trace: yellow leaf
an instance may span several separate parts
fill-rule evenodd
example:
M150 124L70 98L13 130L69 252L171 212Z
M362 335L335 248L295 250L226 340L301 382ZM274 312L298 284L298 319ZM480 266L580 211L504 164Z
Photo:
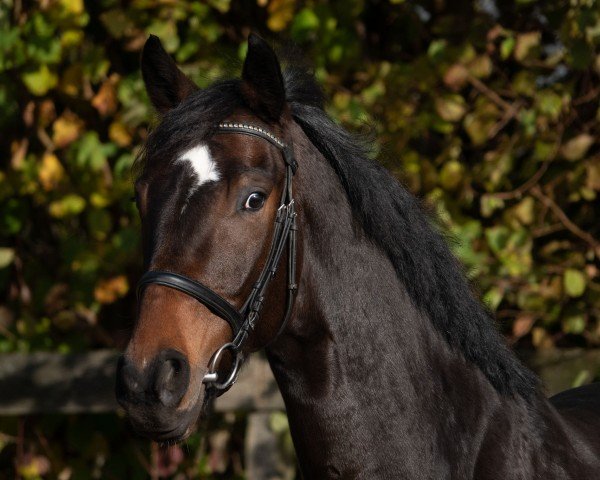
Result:
M582 296L586 289L587 282L587 278L584 272L571 268L565 270L563 277L563 285L566 293L571 297L578 297Z
M0 269L5 268L13 263L13 262L15 258L15 250L12 248L4 247L0 247Z
M94 292L94 296L97 302L105 304L112 303L119 298L124 296L129 290L129 287L127 279L123 274L118 276L104 280L100 280L96 286Z
M462 88L467 82L469 75L469 73L465 66L457 63L449 67L446 71L443 78L445 84L449 87L454 90L458 90Z
M84 0L61 0L61 5L64 10L69 14L74 16L82 14L84 11Z
M54 189L59 183L64 176L65 172L58 158L53 153L46 153L43 157L38 173L39 180L44 190L49 191Z
M445 190L453 190L457 188L460 184L463 178L464 174L464 167L460 162L453 160L445 163L441 170L439 178L440 179L440 183Z
M92 104L102 116L106 116L115 112L117 108L117 102L116 85L119 79L119 75L113 74L103 83L98 92L93 98L91 102Z
M75 194L69 194L59 199L51 202L48 208L51 215L56 218L64 218L78 215L85 209L86 203L85 199Z
M515 58L517 61L521 61L525 59L533 48L538 46L540 42L541 36L540 32L529 32L518 35L517 38L514 53Z
M47 65L43 64L37 71L23 73L21 76L22 81L31 93L38 96L42 96L57 85L58 81L58 77L55 72L50 71Z
M84 38L83 31L79 30L68 30L63 32L61 36L61 46L66 47L76 46L81 44Z
M586 167L587 172L586 183L586 187L590 189L600 191L600 161L596 161L594 162L590 162Z
M110 204L110 198L104 194L99 192L93 192L90 196L90 203L95 207L100 209L104 208Z
M513 212L517 219L524 225L529 225L533 222L534 218L534 200L530 197L526 197L514 207Z
M293 18L294 14L295 0L271 0L267 8L269 15L267 22L267 25L271 30L276 32L284 30L289 23Z
M122 123L118 122L113 122L109 127L109 137L111 141L112 141L121 147L126 147L131 144L132 138L126 127Z
M436 97L435 104L435 108L439 116L444 120L450 122L455 122L461 119L466 112L466 105L463 98L459 95L449 95L445 96Z
M590 147L594 142L594 136L584 133L577 136L565 143L561 149L561 152L564 158L571 161L575 161L580 159L584 157Z
M52 138L53 142L57 148L62 148L68 145L77 139L81 133L83 128L83 122L73 113L67 110L53 123L53 134Z
M39 455L33 456L26 456L23 463L17 465L17 470L20 476L26 479L34 479L41 478L41 476L46 475L49 471L51 466L49 461L46 457Z
M489 76L492 72L493 65L491 60L489 56L485 55L480 55L468 63L467 67L469 72L474 76L478 78L485 78Z

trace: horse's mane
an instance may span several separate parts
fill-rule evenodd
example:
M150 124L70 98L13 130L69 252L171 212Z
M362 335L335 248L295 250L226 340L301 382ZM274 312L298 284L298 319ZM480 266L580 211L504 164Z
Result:
M426 313L451 346L462 351L466 359L477 365L497 390L506 394L519 394L528 399L537 389L538 378L524 366L506 346L489 313L475 297L458 262L451 253L445 240L432 225L432 220L424 213L417 200L386 170L368 157L368 145L359 141L329 118L322 107L322 96L320 88L312 76L301 70L292 69L285 72L286 94L294 118L307 136L334 168L345 190L355 217L359 220L368 236L386 253L414 303Z
M313 76L302 69L291 68L284 72L286 96L294 118L314 145L333 166L347 194L352 210L369 237L387 254L413 302L424 311L451 346L462 351L466 359L477 365L497 390L507 394L519 394L527 398L537 390L538 379L507 349L490 315L474 296L460 266L451 253L443 237L433 229L431 220L424 214L417 200L385 169L368 158L366 146L330 119L323 109L323 95ZM227 80L195 92L179 106L165 115L160 123L150 134L136 162L138 173L192 146L201 138L208 138L212 133L215 125L233 113L236 108L244 104L240 80Z

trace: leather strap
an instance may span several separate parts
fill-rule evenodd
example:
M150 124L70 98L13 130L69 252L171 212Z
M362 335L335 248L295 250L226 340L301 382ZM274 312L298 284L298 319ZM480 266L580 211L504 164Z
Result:
M140 299L146 286L150 284L157 284L181 291L207 306L211 311L224 319L228 322L235 337L239 333L243 323L243 317L230 303L211 289L198 282L178 274L170 272L153 270L154 271L148 271L143 275L138 284L137 291L138 299Z
M235 133L262 138L278 148L282 151L283 157L286 164L292 168L292 172L294 175L298 167L298 164L293 154L293 150L271 133L257 126L239 123L223 122L218 125L216 134L223 133Z

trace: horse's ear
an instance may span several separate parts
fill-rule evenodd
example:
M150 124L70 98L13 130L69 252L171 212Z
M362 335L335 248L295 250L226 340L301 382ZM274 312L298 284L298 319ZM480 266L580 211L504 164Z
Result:
M242 73L244 96L250 107L256 112L276 121L280 118L285 102L285 90L280 65L275 53L265 40L254 34L250 34L248 41L248 49Z
M161 113L165 113L180 104L184 99L199 88L192 81L181 72L171 57L164 49L158 37L151 34L144 46L142 54L141 65L142 74L148 95L155 108Z

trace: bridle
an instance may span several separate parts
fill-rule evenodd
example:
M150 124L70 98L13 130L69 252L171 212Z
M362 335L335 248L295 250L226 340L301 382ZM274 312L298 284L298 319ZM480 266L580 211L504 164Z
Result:
M208 371L202 381L218 395L230 388L236 380L243 360L242 347L260 316L267 288L275 274L286 244L288 245L287 285L285 312L279 330L274 338L278 337L284 329L290 316L297 287L295 282L296 272L296 215L292 189L292 179L298 167L291 147L263 128L250 124L223 122L216 127L215 134L240 134L258 137L267 141L279 149L286 165L284 185L279 207L276 214L274 231L270 248L265 264L247 299L239 310L217 293L208 287L183 275L172 272L155 270L147 271L140 280L137 287L138 302L146 286L155 284L175 289L192 297L207 307L214 313L228 322L233 332L233 340L223 345L214 352L209 363ZM223 355L228 349L234 356L232 370L224 381L218 381L218 367Z

